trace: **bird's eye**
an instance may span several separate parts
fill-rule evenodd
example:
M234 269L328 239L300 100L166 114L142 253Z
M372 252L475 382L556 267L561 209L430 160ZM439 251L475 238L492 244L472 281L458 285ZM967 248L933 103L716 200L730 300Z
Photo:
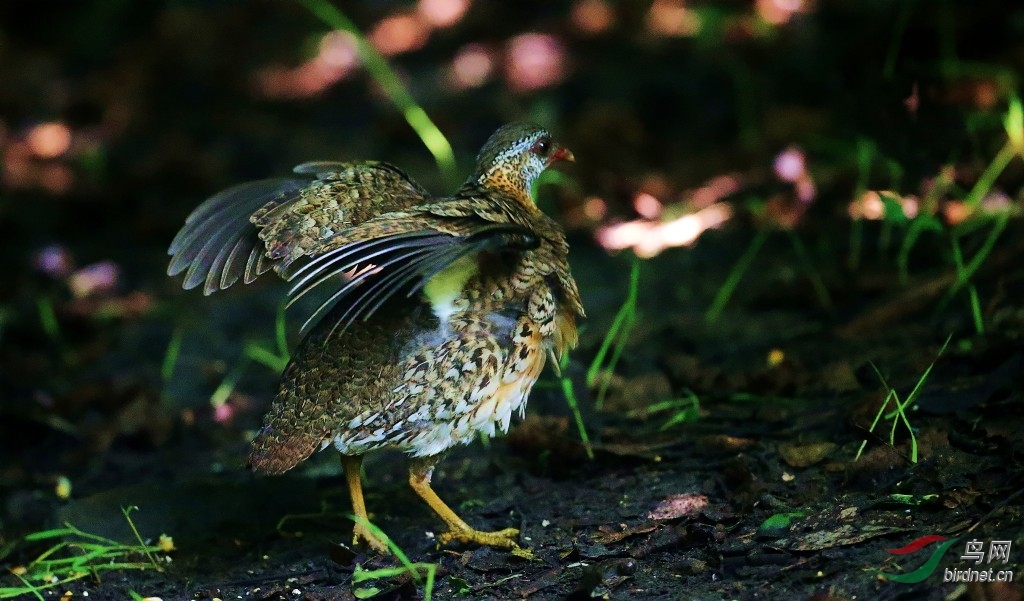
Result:
M551 142L549 138L544 137L535 142L531 150L535 154L542 157L546 157L549 153L551 149Z

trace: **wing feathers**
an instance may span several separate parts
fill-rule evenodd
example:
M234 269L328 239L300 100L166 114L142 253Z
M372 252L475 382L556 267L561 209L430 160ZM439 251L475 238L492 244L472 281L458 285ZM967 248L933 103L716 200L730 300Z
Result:
M385 261L380 265L370 265L366 267L324 301L317 308L303 324L301 331L305 333L331 311L347 295L358 292L344 308L344 311L331 330L331 335L344 323L343 331L362 314L365 318L366 301L375 297L374 292L382 292L386 294L383 300L389 298L398 290L382 288L381 284L393 278L395 273L415 268L418 257L430 252L429 249L414 249L396 255Z
M262 180L233 187L212 197L199 206L187 219L185 225L172 242L167 253L172 256L167 272L171 276L186 272L183 288L189 289L205 282L204 292L208 294L227 287L238 280L247 259L255 248L263 253L263 244L258 235L258 230L249 220L253 213L266 205L280 203L286 204L294 200L305 182L297 180Z
M168 275L185 273L184 288L192 288L202 283L206 294L231 286L240 279L248 284L272 268L285 277L298 267L297 259L314 258L340 245L331 241L335 234L381 215L403 210L424 203L428 197L425 190L398 168L386 163L372 161L347 163L329 161L303 164L294 169L297 174L316 174L316 180L288 179L263 180L232 187L211 197L191 213L169 247Z
M377 162L350 163L318 162L296 166L295 173L316 175L316 180L263 180L230 188L205 201L190 215L170 246L169 275L185 274L183 285L186 289L202 285L205 295L231 286L240 280L247 284L272 268L291 283L289 307L313 290L329 289L326 300L318 305L302 326L305 332L330 314L333 332L370 317L399 292L411 297L433 277L459 259L476 253L534 249L540 242L524 220L499 200L475 195L430 200L423 189L397 167ZM349 279L335 284L342 274Z
M293 273L293 285L289 293L289 306L310 292L326 284L338 275L355 270L346 282L317 307L304 322L302 330L306 331L330 314L334 324L331 332L346 330L354 321L367 319L400 291L410 297L421 289L431 278L462 257L483 251L520 250L536 247L539 241L532 233L517 225L488 223L477 220L461 220L460 228L454 228L452 223L438 220L437 228L408 232L399 232L377 238L360 239L360 232L341 232L340 236L357 240L321 256ZM380 224L368 224L364 236L380 229ZM465 230L464 236L451 235L444 230Z
M209 233L208 237L198 240L193 244L193 248L199 245L199 250L191 260L183 284L183 288L188 289L194 288L204 281L209 273L213 272L215 259L225 241L224 237L237 228L237 224L226 221L222 223L218 223L218 227Z

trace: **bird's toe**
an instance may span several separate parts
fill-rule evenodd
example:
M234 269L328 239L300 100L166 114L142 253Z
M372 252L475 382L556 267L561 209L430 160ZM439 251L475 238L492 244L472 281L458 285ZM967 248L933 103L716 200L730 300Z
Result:
M518 541L519 530L515 528L508 528L503 530L492 532L484 532L472 529L455 529L447 531L439 536L439 540L443 545L455 542L480 545L508 549L519 548Z
M363 542L375 551L383 555L388 555L391 553L385 541L378 536L369 528L362 524L357 523L354 529L353 544L358 545Z

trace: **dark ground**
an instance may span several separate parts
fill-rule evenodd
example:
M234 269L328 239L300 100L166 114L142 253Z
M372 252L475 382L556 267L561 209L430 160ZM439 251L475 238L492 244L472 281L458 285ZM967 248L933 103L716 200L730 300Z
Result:
M608 29L588 34L573 24L581 1L571 10L540 3L472 5L461 21L393 60L413 93L453 143L463 172L488 132L504 121L527 117L551 125L578 158L567 180L543 190L541 204L570 228L571 260L590 318L568 369L596 455L588 460L555 376L548 372L531 397L529 416L505 438L453 451L434 475L437 491L478 529L520 528L533 560L490 549L438 548L429 534L441 524L407 487L402 456L374 455L366 464L367 501L374 521L416 562L437 564L434 599L907 599L992 601L1024 599L1020 584L943 583L943 570L975 567L961 556L968 540L1011 540L1008 562L978 566L1019 571L1024 501L1024 264L1020 156L1011 160L985 198L986 209L963 219L963 203L1008 137L1002 125L1024 65L1024 11L1016 3L820 3L782 25L757 24L758 2L695 4L705 28L695 37L658 34L650 15L673 2L618 5ZM268 65L298 65L314 53L325 28L299 6L282 3L11 3L0 6L0 236L6 264L0 289L0 564L18 573L49 546L23 536L67 522L84 531L132 541L120 508L138 506L131 518L144 538L172 535L176 549L156 569L109 571L41 591L43 598L125 599L137 594L168 599L350 599L376 585L379 599L421 598L425 587L404 576L353 585L353 570L396 566L397 561L349 551L348 499L333 450L280 478L256 477L244 469L246 446L274 393L276 373L258 360L242 361L246 347L275 350L274 316L285 285L270 281L206 298L165 277L165 248L187 213L209 194L241 180L286 174L291 165L315 158L380 158L402 165L433 191L445 187L419 141L362 71L301 99L273 97L254 83ZM602 249L593 234L604 224L636 219L635 196L649 193L667 206L662 221L695 209L696 192L722 175L737 182L725 199L735 216L688 248L672 248L642 262L637 323L600 409L584 375L627 292L631 258ZM568 63L562 80L537 90L520 90L501 71L481 87L458 92L444 82L446 64L465 44L480 42L500 53L506 40L529 31L550 32L563 42ZM899 220L851 222L846 207L865 190L891 190L936 219L908 252L908 278L900 279L899 250L913 226ZM905 585L877 575L912 573L935 546L907 555L886 553L929 533L959 539L924 581ZM867 432L887 393L873 365L904 400L935 361L908 414L919 457L902 422L889 445L890 417ZM1009 225L971 278L984 332L973 321L968 286L957 287L952 239L969 259L981 251L1001 214ZM815 189L813 204L799 202L800 186L775 176L771 164L787 146L802 149ZM705 319L709 306L759 231L772 231L717 321ZM31 136L46 121L67 127L71 145L52 157ZM406 5L375 1L348 15L366 28ZM691 394L699 399L699 418L672 424L677 409L654 410ZM82 268L107 260L118 270L112 282L87 294L77 288L107 272ZM238 377L220 410L210 407L218 385ZM606 215L587 218L587 202L602 200ZM0 576L2 595L24 584ZM70 495L56 494L61 477L70 481ZM40 256L64 258L43 270Z

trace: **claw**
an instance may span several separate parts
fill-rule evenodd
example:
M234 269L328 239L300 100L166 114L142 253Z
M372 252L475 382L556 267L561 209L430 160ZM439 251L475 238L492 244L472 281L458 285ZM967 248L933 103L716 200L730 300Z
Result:
M353 532L354 533L353 540L353 545L359 545L362 539L370 548L383 555L390 555L391 551L383 540L375 535L368 527L361 523L357 523L354 527Z
M493 532L484 532L468 528L466 529L453 529L441 534L438 539L441 544L448 544L452 542L466 543L508 549L515 549L519 548L517 540L519 529L511 528Z

